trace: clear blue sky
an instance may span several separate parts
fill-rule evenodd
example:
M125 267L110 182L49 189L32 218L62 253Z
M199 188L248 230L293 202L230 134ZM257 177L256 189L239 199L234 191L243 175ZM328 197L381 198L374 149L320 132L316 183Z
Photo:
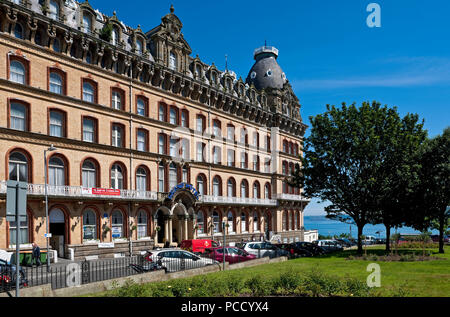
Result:
M175 8L175 13L184 24L182 32L196 55L209 64L214 62L218 68L224 69L226 53L229 67L245 79L253 63L253 50L266 42L280 49L278 61L285 72L302 104L301 114L308 125L309 117L326 111L326 104L358 103L375 100L391 106L397 106L401 114L418 113L425 121L425 126L431 137L440 134L450 123L450 27L448 23L450 14L450 0L425 1L421 0L388 0L378 1L348 0L344 1L324 0L270 1L266 0L252 1L163 0L155 1L134 0L130 1L104 0L89 0L93 7L108 15L116 11L118 18L131 27L137 27L138 23L145 32L160 24L161 17L168 13L171 3ZM381 5L381 28L369 28L366 23L367 15L366 7L371 1ZM306 215L323 214L323 207L313 201L307 209Z

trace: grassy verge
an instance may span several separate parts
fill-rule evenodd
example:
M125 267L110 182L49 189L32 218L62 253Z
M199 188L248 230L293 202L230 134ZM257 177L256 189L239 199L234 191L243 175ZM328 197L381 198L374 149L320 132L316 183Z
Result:
M142 285L131 284L111 291L90 296L115 296L150 297L191 296L197 297L220 296L367 296L419 296L432 297L441 296L450 297L450 247L446 246L446 254L440 256L435 249L430 249L432 255L442 260L407 262L389 262L365 260L349 260L348 258L356 255L356 251L351 250L317 258L302 258L285 262L263 265L245 269L213 273L196 277ZM366 284L366 280L369 274L366 267L371 263L376 263L380 265L381 271L381 287L369 289ZM381 247L368 248L367 254L380 256L385 253ZM421 253L421 249L414 250L399 250L400 255L403 251Z

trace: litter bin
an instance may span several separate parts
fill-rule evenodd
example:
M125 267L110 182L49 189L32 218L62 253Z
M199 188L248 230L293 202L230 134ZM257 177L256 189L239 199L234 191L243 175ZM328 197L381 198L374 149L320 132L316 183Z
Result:
M23 266L32 266L32 251L20 251L19 256L20 265ZM41 251L41 257L40 255L41 264L45 264L47 260L47 252L45 251ZM15 251L11 257L10 264L15 264L16 262L16 256Z

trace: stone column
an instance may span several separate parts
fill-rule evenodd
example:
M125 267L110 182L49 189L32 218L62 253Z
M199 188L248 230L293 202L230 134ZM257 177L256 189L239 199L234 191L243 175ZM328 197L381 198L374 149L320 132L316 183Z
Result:
M152 232L154 235L154 243L156 246L159 242L158 239L158 231L156 231L157 222L157 218L154 216L152 216Z
M184 236L183 235L183 240L187 240L188 238L188 219L186 216L184 219L184 228L183 232Z
M169 217L168 224L168 228L169 226L168 230L169 232L168 231L169 238L169 242L171 245L173 241L172 230L172 217Z
M168 241L169 241L169 219L167 218L165 218L164 223L164 228L165 238L165 242Z

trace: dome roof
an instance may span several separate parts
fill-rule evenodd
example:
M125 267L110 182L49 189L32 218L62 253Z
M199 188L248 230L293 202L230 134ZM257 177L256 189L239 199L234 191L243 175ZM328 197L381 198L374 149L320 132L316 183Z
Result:
M246 81L249 85L253 84L255 88L259 90L267 88L282 89L286 81L286 77L284 73L279 65L277 61L278 54L278 50L274 47L263 46L263 47L256 49L254 53L254 57L256 61L250 71Z

